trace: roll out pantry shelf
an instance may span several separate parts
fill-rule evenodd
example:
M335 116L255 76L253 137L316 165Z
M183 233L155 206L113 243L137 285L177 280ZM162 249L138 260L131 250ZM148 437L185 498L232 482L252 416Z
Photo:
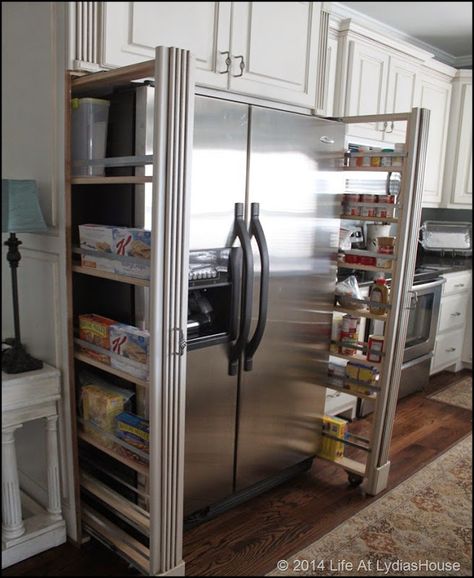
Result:
M82 519L84 524L90 533L101 541L109 544L113 551L117 551L135 567L137 567L144 575L149 575L149 549L107 518L97 512L92 508L84 504L82 506Z
M338 262L338 268L342 268L367 271L391 273L393 268L392 267L388 268L376 267L378 266L365 265L357 263L348 263Z
M150 287L150 282L149 280L132 277L113 273L106 271L101 270L90 267L86 267L79 265L73 265L72 270L73 272L92 276L110 280L139 286L144 287ZM102 256L99 252L98 256Z
M334 306L334 311L340 313L349 314L356 317L363 317L383 321L387 321L387 314L377 315L364 310L356 309L345 308L338 305Z
M93 446L97 449L107 454L116 460L120 462L134 470L140 474L147 476L148 474L148 466L126 457L114 450L102 444L93 437L86 432L82 431L78 431L78 437L83 441Z
M78 176L71 178L71 185L92 185L125 184L138 184L153 183L153 176Z
M149 388L149 383L137 377L108 365L102 363L96 360L81 352L76 350L74 354L75 359L92 366L103 371L111 374L131 382L137 385L145 388Z
M82 471L80 479L81 487L102 502L111 507L116 514L143 534L148 536L150 525L149 513L127 499L94 477Z
M350 361L354 361L378 368L380 368L382 364L381 362L373 362L368 360L364 357L360 355L349 355L337 352L330 351L330 356L339 358Z
M391 172L389 173L395 172L399 173L403 172L403 167L394 166L380 167L376 167L372 166L368 167L360 167L342 166L342 170L346 171L363 172L386 172L384 173Z
M340 217L341 220L349 220L364 221L382 223L398 223L398 218L388 217L371 217L365 216L345 215L341 214Z
M351 395L355 397L368 400L375 401L377 397L375 393L373 394L366 394L352 390L330 383L323 387Z
M366 465L347 457L337 458L333 460L317 455L316 457L325 461L341 466L345 470L350 473L355 474L359 476L364 477L366 469Z

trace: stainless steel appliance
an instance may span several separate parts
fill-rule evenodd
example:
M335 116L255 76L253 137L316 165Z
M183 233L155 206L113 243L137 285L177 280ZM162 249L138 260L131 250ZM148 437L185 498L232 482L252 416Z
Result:
M195 117L191 196L189 314L188 322L184 498L184 516L212 507L211 512L243 495L253 494L302 468L309 467L319 444L321 417L324 413L325 389L316 385L326 381L334 295L339 231L340 195L343 191L344 174L335 168L344 147L345 126L339 122L201 96L195 98ZM132 109L129 95L112 99L111 108L136 117L137 130L126 146L118 146L126 137L117 138L118 154L148 154L152 152L153 87L138 87ZM148 191L136 199L137 222L149 228ZM136 289L136 314L146 310L146 290Z
M419 267L415 271L411 294L412 294L408 324L399 390L399 399L421 390L428 384L431 360L433 356L439 314L442 286L445 281L439 274L437 270L426 267ZM362 417L373 411L373 402L366 400L360 400L357 415ZM377 333L379 321L375 321L368 325L367 333Z

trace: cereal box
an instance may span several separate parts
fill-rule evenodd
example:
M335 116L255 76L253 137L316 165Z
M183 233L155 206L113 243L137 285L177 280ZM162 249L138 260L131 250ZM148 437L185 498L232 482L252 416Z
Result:
M140 278L149 279L150 275L150 269L149 264L141 260L150 260L151 252L151 232L146 230L133 228L121 228L117 227L113 229L114 251L118 256L124 257L124 260L115 260L115 273L120 274L127 275ZM140 260L126 259L128 257L140 259Z
M93 314L84 314L79 316L79 335L80 339L86 341L104 349L110 350L110 329L116 322L108 318ZM110 365L110 355L99 353L85 347L81 347L81 352L105 364Z
M111 366L131 374L141 379L148 379L149 332L145 330L141 330L133 326L117 323L110 328L110 350L114 354L111 359Z

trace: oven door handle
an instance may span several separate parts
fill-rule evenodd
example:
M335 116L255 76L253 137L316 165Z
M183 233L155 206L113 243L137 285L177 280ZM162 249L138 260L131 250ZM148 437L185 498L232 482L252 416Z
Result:
M412 286L412 290L409 292L419 292L424 290L433 288L443 284L447 282L445 278L440 278L430 282Z

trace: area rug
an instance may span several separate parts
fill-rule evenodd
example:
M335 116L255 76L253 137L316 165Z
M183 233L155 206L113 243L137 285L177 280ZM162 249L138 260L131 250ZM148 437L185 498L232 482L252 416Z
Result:
M310 546L302 550L287 560L279 560L276 569L267 575L274 576L302 575L310 576L472 576L472 456L472 434L469 435L428 465Z
M446 403L452 405L472 410L472 377L467 377L461 381L445 388L440 391L428 396L431 399Z

